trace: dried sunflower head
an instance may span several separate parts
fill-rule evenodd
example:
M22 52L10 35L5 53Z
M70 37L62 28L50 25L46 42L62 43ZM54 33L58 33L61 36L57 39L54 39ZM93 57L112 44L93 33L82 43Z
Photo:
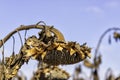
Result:
M42 32L39 36L39 38L38 38L35 36L30 37L25 41L27 42L25 42L27 46L26 50L22 50L25 54L26 57L32 57L32 58L37 60L40 61L44 62L50 65L64 65L77 63L81 61L82 61L88 57L91 57L91 47L90 49L87 45L86 47L86 44L81 45L75 42L68 42L57 40L56 39L55 40L56 36L50 36L50 37L47 35L47 31L42 31ZM50 40L47 38L49 38L53 39L54 40ZM52 35L52 33L48 33L50 34Z
M81 45L81 46L75 43L75 44L71 46L67 46L70 44L69 43L56 43L58 44L54 44L50 46L50 49L49 47L47 48L46 49L41 55L38 55L40 56L36 58L39 60L41 60L46 63L50 65L61 65L59 64L63 65L74 64L79 62L87 58L87 57L91 57L90 52L91 54L91 48L90 48L85 45ZM72 43L71 41L70 45ZM51 47L52 46L54 47Z
M41 68L37 70L34 74L34 75L31 80L68 80L68 79L70 76L67 72L58 67L47 67L45 68Z
M28 57L32 57L33 59L37 59L38 61L42 61L50 65L59 65L63 64L61 65L73 64L81 61L88 57L91 57L91 47L90 49L87 45L86 47L86 44L81 45L75 42L59 42L55 41L50 43L51 44L45 44L45 43L40 41L40 40L33 36L34 37L31 37L26 40L26 44L28 47L25 51L24 49L24 53L26 53L26 55L24 56Z

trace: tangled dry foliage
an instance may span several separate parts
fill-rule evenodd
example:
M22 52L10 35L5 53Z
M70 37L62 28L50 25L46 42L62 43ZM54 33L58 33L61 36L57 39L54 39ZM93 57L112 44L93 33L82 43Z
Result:
M120 30L120 28L110 28L105 31L101 36L99 40L96 48L94 57L92 63L87 57L91 58L91 48L88 47L85 43L81 45L79 43L71 41L65 41L63 34L52 26L48 26L43 22L41 21L34 25L30 25L26 26L22 25L14 30L10 33L4 38L0 41L0 49L1 47L3 48L2 55L2 59L0 62L0 80L27 80L26 76L20 71L20 69L25 63L29 63L30 59L39 61L37 69L34 73L33 71L33 76L31 76L31 80L68 80L70 76L72 77L72 80L100 80L99 69L102 62L102 59L101 54L98 54L99 50L101 44L103 39L108 32L114 31L113 36L113 37L117 43L120 39L120 33L118 33L118 30ZM4 55L4 46L5 42L9 40L12 36L13 39L13 43L14 41L13 48L13 53L10 55L12 56L6 57ZM73 76L72 76L67 72L59 67L59 65L66 65L73 64L83 61L83 64L76 67L74 72ZM22 46L21 47L19 51L19 53L15 54L14 49L15 39L13 36L16 33L18 33L21 41ZM106 72L104 80L120 80L120 76L115 76L111 68L109 68ZM30 29L40 29L40 31L38 33L38 38L36 35L32 35L27 38L26 37L27 31ZM89 77L84 73L82 67L86 67L91 70L91 73ZM25 34L24 36L25 40L23 44L22 38L19 32L25 30ZM108 39L109 45L112 42L111 35L109 35Z
M59 65L65 65L74 64L80 62L84 60L88 57L91 57L91 48L88 47L85 43L81 45L79 43L71 41L66 42L63 35L60 31L56 29L52 26L47 26L44 22L40 22L34 25L30 25L26 26L22 25L14 30L10 33L4 38L0 41L0 49L3 45L3 50L1 54L2 54L2 58L0 66L0 80L26 80L26 78L23 74L21 77L18 73L20 68L25 64L23 63L28 63L31 58L38 61L39 62L38 67L38 69L34 73L32 78L30 79L33 80L68 80L70 76L68 72L59 68ZM18 33L20 37L22 46L21 47L19 51L19 53L15 54L15 52L12 53L11 56L7 57L4 56L4 45L6 41L16 33ZM38 38L36 35L32 35L30 36L26 39L26 34L28 29L39 29L42 31L38 32ZM23 43L19 32L25 30L25 42ZM40 23L43 23L43 25L40 25ZM14 37L13 38L14 40Z

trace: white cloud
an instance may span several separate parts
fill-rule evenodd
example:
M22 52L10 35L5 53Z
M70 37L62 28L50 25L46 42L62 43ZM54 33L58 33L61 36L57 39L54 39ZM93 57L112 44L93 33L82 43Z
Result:
M100 7L94 6L90 6L85 9L87 12L99 13L103 13L103 11Z
M112 2L107 2L105 5L106 7L113 8L119 7L119 2L115 1L110 1Z

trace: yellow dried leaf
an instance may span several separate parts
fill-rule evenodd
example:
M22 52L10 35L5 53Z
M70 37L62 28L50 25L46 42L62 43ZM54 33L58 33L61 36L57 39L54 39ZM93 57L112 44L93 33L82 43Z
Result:
M85 57L85 55L83 53L81 56L81 59L84 59Z
M89 53L87 53L87 54L90 59L92 55Z
M24 51L26 52L26 56L30 57L31 56L35 54L36 54L36 49L35 48L31 48L31 49Z
M64 49L60 46L58 46L57 50L62 51Z
M46 55L46 52L43 52L41 56L42 57L42 61Z
M76 51L71 48L70 49L70 55L72 56Z

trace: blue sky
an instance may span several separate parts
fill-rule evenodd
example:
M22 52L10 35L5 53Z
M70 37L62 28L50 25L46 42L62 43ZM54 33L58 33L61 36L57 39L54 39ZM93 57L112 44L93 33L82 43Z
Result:
M99 38L102 33L107 29L113 27L120 27L120 1L118 0L58 0L60 1L54 0L49 1L45 0L1 0L0 3L0 39L1 39L12 30L13 30L19 26L21 25L25 25L36 24L37 22L42 20L43 21L48 25L54 25L54 27L58 29L63 33L66 40L67 41L76 41L80 43L81 44L85 42L87 42L88 46L92 47L92 53L94 53L95 48ZM120 55L120 51L119 47L120 43L116 44L113 39L113 44L109 46L107 42L108 36L107 34L103 41L100 50L101 51L103 58L103 62L100 68L101 77L103 74L108 67L110 67L113 69L116 74L120 73L120 67L119 69L120 62L119 64L117 60L119 60ZM31 69L35 68L36 64L37 63L31 62L28 65L23 68L22 69L22 70L26 70L27 75L31 74L29 73L28 73ZM11 50L11 41L13 40L10 40L6 45L6 47L7 51ZM74 66L65 66L63 67L72 73L73 69ZM18 50L17 46L16 47Z

